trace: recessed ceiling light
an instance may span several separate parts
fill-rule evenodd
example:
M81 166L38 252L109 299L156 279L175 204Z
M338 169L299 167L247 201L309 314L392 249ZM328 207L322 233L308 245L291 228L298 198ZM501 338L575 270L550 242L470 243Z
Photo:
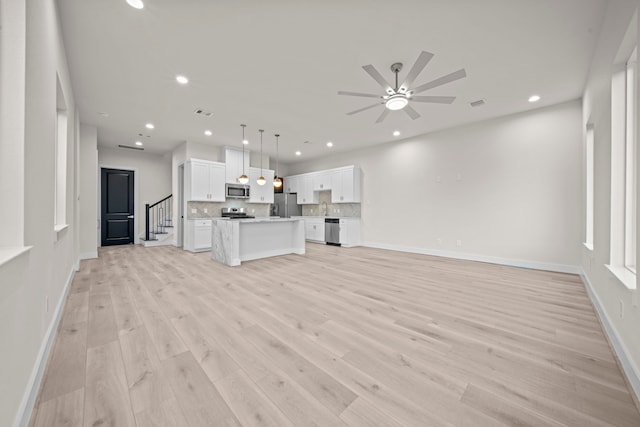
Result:
M330 141L326 143L326 146L329 147L333 147L333 143Z
M181 84L187 84L189 82L188 78L182 75L178 75L177 77L176 75L176 81Z
M397 130L393 132L393 136L400 136L400 131L397 131Z
M148 123L144 126L148 129L154 129L155 127L152 123Z
M242 143L245 145L248 145L249 143L250 142L246 139L243 139Z
M109 114L106 112L98 112L98 116L99 115L102 117L109 117Z
M212 135L212 131L208 130L205 130L204 133L206 136L210 136Z
M141 141L137 141L136 140L135 145L140 146L144 145L143 144Z
M128 4L132 7L138 9L142 9L144 6L143 1L141 0L126 0L127 4Z
M300 151L296 151L295 154L296 156L300 156L301 154L301 152Z
M532 103L535 102L539 101L541 99L539 95L533 95L527 100Z

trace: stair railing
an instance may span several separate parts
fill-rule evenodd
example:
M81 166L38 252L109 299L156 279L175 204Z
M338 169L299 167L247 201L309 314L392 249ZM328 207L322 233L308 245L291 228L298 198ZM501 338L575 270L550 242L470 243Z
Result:
M173 227L172 220L172 194L151 205L149 204L145 204L145 241L157 240L157 234L167 234L167 228Z

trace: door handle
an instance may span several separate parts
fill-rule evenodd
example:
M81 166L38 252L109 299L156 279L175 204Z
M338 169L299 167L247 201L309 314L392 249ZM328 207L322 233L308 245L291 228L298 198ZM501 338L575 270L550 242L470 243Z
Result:
M126 218L131 219L135 218L134 217L134 215L130 215Z

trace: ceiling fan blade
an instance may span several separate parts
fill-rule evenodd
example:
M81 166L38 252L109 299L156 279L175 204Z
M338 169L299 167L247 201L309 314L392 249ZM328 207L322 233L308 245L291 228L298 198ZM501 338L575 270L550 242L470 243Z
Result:
M376 121L376 123L380 123L385 120L387 116L390 112L391 110L384 108L384 110Z
M404 107L403 111L407 113L406 114L414 120L420 117L421 117L421 115L409 105L408 105Z
M422 51L411 69L408 74L405 80L400 87L402 89L405 91L409 90L409 88L412 84L415 79L422 71L430 61L433 58L434 54L426 51Z
M387 93L393 93L393 90L389 84L379 72L371 65L366 65L362 67L372 78L378 82Z
M418 93L449 83L462 78L466 77L466 73L465 69L461 69L454 72L417 87L413 89L413 93Z
M356 92L342 91L338 91L338 95L357 96L362 97L381 98L383 98L379 95L362 93Z
M354 111L346 113L347 115L351 115L370 109L376 107L380 105L380 103L376 103L376 104L371 105Z
M409 99L412 101L430 103L451 104L457 98L453 96L413 96Z

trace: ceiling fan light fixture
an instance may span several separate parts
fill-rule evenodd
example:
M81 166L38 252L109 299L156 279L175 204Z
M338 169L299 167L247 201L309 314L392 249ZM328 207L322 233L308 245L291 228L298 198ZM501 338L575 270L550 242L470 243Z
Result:
M395 111L402 109L408 105L408 100L405 94L394 94L389 97L385 102L385 107L390 110Z

